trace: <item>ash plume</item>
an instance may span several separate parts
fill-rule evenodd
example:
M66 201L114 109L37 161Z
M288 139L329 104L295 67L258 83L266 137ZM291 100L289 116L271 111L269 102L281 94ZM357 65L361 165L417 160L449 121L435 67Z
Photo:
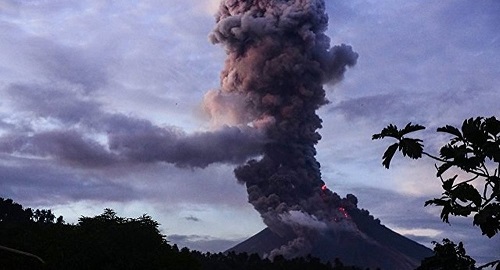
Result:
M45 160L54 159L72 167L95 168L104 168L114 166L129 166L133 164L141 164L162 162L185 168L204 168L214 163L233 164L241 164L250 158L260 155L263 143L267 140L260 130L246 126L221 125L216 129L188 134L175 126L160 126L150 121L121 113L111 113L104 110L103 105L95 101L89 100L87 96L78 91L56 86L41 84L12 84L7 89L6 94L18 111L30 111L30 117L55 124L49 129L40 129L29 124L17 125L5 125L10 131L0 135L0 153L28 157L36 157Z
M318 132L322 122L315 111L327 102L323 85L340 81L347 68L355 65L358 56L348 45L330 46L330 39L325 34L328 24L324 0L223 0L216 16L216 26L210 38L213 43L224 45L227 55L225 66L221 73L221 88L207 93L205 106L215 121L226 116L232 124L246 125L264 131L267 141L264 145L260 159L254 159L235 169L237 181L246 185L249 201L260 214L264 222L271 230L280 235L292 232L298 236L287 245L271 252L271 256L279 254L293 256L306 252L311 245L310 240L320 224L326 224L331 227L355 228L355 224L348 219L346 209L356 206L350 200L341 198L326 188L321 176L320 165L316 159L315 145L322 138ZM296 226L305 222L312 222L313 226ZM299 222L292 222L296 218L301 218Z

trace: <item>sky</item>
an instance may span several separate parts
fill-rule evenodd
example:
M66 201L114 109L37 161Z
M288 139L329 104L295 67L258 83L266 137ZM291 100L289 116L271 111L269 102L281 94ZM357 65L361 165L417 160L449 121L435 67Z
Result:
M251 136L228 126L212 137L213 125L202 106L205 93L220 86L220 75L226 55L223 46L211 44L208 37L215 26L214 16L219 0L72 1L60 0L0 1L0 197L11 198L26 207L49 208L69 222L76 222L80 216L92 216L102 213L104 208L112 208L121 216L136 217L146 213L161 223L161 230L172 243L204 251L221 252L264 228L261 218L247 201L246 189L235 180L233 169L252 153ZM325 86L329 103L317 111L323 121L317 153L323 177L329 188L342 196L351 193L359 199L358 207L367 209L386 226L427 246L446 237L456 242L463 241L467 250L478 261L491 260L500 248L499 237L489 239L472 226L472 219L450 218L451 226L440 222L438 208L422 206L426 200L440 196L441 189L432 160L407 160L396 156L389 171L381 166L381 156L389 142L371 141L371 136L390 123L402 126L409 122L422 124L428 128L419 133L429 152L436 153L448 137L434 134L435 128L449 124L459 126L464 119L479 116L499 116L500 82L500 2L493 0L396 1L326 0L330 22L327 32L332 45L347 43L359 54L357 65L348 69L341 83Z

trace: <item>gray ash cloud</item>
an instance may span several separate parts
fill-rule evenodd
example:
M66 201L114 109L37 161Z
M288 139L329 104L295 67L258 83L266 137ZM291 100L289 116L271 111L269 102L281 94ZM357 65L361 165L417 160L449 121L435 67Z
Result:
M347 45L330 46L330 38L324 34L328 24L328 17L325 11L325 2L321 0L224 0L221 4L216 17L217 24L210 38L213 43L222 44L227 52L225 66L221 73L221 88L210 93L212 106L223 106L218 101L238 100L239 104L235 110L231 110L238 124L253 126L264 131L267 139L260 159L254 159L235 169L236 178L247 187L249 201L261 215L266 225L278 234L285 234L290 231L300 236L274 253L298 254L309 246L307 234L313 229L283 218L291 211L302 213L302 224L304 215L310 217L311 221L329 223L342 217L339 206L356 206L327 189L322 189L324 182L321 177L320 166L315 157L316 151L315 146L321 137L317 130L322 127L320 118L315 111L328 102L323 85L340 81L348 67L355 65L358 55Z
M11 98L13 105L21 111L29 111L28 116L40 121L51 123L55 127L42 129L35 126L36 121L30 119L17 125L3 125L10 129L0 136L0 153L57 160L74 167L97 168L135 164L163 162L189 168L204 168L214 163L241 164L250 157L259 155L265 140L259 130L242 126L223 126L213 130L196 132L189 134L178 128L171 126L158 126L148 120L120 113L113 113L105 111L100 103L90 100L85 94L59 87L36 84L13 84L8 87L7 95Z

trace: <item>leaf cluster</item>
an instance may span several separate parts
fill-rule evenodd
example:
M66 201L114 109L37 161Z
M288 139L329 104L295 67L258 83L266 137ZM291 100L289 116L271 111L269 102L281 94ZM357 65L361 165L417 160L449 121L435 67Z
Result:
M373 135L372 139L381 139L387 137L395 138L397 142L389 146L383 156L383 166L389 168L390 162L397 150L401 151L404 156L417 159L425 155L438 162L436 176L441 180L443 190L442 197L426 201L425 206L430 205L442 206L441 219L449 224L449 215L468 217L474 213L473 225L478 226L485 235L492 237L500 231L500 121L493 117L488 118L478 117L465 120L460 129L449 125L438 128L436 132L445 133L451 136L448 143L441 147L439 156L431 155L423 150L422 140L404 137L409 133L424 129L424 126L408 124L405 128L400 130L392 124L383 129L381 133ZM443 178L445 173L452 168L456 168L464 172L459 180L458 174L446 179ZM478 186L483 188L478 190Z
M418 139L404 137L409 133L425 129L425 127L420 125L415 125L410 122L402 129L398 129L396 125L391 124L382 130L380 134L375 134L372 136L372 140L378 139L382 139L388 137L393 138L398 141L387 148L383 155L383 160L382 165L388 169L390 167L390 163L396 151L398 150L402 152L403 156L407 156L413 159L418 159L422 157L423 147L422 140Z
M475 260L467 255L462 242L457 245L453 242L446 238L442 240L442 244L434 241L432 242L434 245L434 256L429 257L424 259L421 264L416 270L446 269L467 270L471 269L475 269Z

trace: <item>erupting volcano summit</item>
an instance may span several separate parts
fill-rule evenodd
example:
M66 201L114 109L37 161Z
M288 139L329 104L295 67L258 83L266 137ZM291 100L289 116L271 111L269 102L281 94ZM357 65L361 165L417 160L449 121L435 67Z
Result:
M267 256L283 255L289 257L307 254L313 251L317 242L322 236L347 232L359 239L370 238L361 232L349 213L349 209L354 209L357 202L353 196L342 199L327 188L321 176L320 165L315 157L316 151L315 146L321 137L317 131L321 126L321 119L316 113L317 109L328 103L323 85L328 83L332 84L341 80L347 67L355 66L358 56L348 45L330 46L330 39L325 34L328 24L324 0L223 0L216 16L217 25L210 37L213 43L220 43L225 47L227 58L221 76L221 88L208 93L205 98L205 106L215 123L233 125L260 130L264 137L260 159L253 159L234 170L239 182L246 185L249 201L260 214L270 231L285 242L267 252Z

